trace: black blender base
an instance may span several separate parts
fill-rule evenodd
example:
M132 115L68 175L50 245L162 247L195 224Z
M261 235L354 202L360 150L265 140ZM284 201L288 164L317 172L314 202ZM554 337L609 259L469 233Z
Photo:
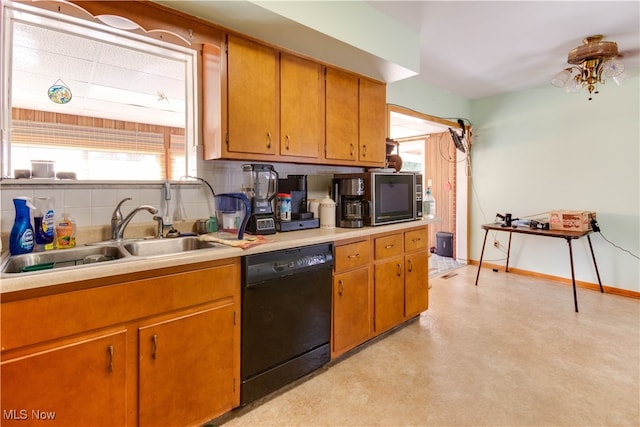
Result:
M275 218L273 214L252 214L250 217L245 231L250 234L257 235L261 235L276 234L276 229Z

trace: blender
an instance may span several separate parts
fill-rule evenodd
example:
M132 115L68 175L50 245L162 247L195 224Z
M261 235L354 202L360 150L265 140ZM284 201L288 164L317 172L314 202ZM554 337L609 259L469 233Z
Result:
M274 234L276 230L275 218L272 207L272 201L277 193L278 174L272 165L264 164L245 164L242 166L243 174L243 186L242 190L251 201L251 212L246 229L247 232L255 235Z

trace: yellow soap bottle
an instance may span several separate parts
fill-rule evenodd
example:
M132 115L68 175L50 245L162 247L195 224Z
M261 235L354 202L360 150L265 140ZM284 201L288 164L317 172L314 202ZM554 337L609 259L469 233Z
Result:
M59 220L56 225L56 245L58 249L72 248L76 246L76 225L75 221L71 218L67 212L67 208L65 206L62 216Z

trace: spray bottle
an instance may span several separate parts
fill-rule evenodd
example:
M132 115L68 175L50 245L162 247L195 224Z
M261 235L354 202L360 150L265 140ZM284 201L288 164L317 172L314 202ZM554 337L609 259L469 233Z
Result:
M34 248L34 234L30 216L30 210L35 208L32 203L30 198L26 197L18 197L13 199L16 212L15 217L14 224L11 230L9 243L10 245L10 255L16 255L23 254L32 252Z

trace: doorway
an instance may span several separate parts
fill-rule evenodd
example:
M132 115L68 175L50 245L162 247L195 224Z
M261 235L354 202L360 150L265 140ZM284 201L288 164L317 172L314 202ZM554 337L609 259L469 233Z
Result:
M388 105L389 137L398 143L398 153L402 159L402 171L422 172L424 181L423 188L430 187L431 195L436 199L436 216L442 220L429 226L429 247L436 247L436 232L444 231L453 233L453 258L466 261L468 257L468 160L468 150L464 153L456 149L449 128L459 129L459 124L451 120L439 118L394 105Z

